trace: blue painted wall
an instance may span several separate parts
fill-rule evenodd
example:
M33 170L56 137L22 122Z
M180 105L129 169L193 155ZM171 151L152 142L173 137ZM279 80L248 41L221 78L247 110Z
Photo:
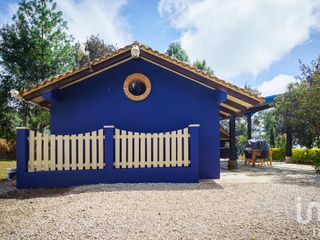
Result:
M160 132L181 129L192 123L200 124L200 147L199 172L200 178L220 178L219 150L220 146L219 135L219 102L225 99L225 94L220 91L215 91L158 66L141 59L133 59L76 84L60 90L59 95L59 101L53 102L51 109L51 134L76 134L101 129L103 125L113 125L117 128L139 132ZM126 77L135 72L143 73L150 79L152 87L149 97L143 101L135 102L127 98L123 91L123 84Z

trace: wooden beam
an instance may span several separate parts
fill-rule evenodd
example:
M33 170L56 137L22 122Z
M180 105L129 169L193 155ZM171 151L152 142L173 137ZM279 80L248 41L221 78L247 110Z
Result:
M234 106L231 106L222 102L221 104L220 102L220 106L223 107L224 107L237 113L241 112L242 111L238 109L233 107Z
M221 106L220 105L220 110L226 113L233 115L235 115L237 112L231 110L225 107Z
M229 99L226 100L222 103L224 103L233 107L242 111L246 111L248 108L245 106L233 101Z

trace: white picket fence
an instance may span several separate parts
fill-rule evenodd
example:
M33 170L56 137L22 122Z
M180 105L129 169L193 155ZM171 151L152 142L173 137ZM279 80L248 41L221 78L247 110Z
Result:
M28 170L29 172L40 171L73 170L79 170L100 169L104 169L104 147L103 140L104 140L103 129L89 133L73 135L52 135L31 131L29 133L29 153Z
M179 167L186 167L190 165L189 156L189 136L188 128L184 128L183 130L161 133L140 133L127 131L123 130L115 129L115 155L114 168L134 168Z

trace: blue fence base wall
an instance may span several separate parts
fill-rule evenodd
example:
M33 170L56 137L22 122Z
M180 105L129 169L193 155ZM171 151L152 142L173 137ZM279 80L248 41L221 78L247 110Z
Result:
M17 188L23 189L24 188L49 187L55 187L72 186L89 184L110 183L153 183L157 182L176 183L195 183L199 182L199 177L198 172L195 171L194 167L171 167L169 168L156 168L124 169L84 170L56 171L27 172L19 173L17 180Z

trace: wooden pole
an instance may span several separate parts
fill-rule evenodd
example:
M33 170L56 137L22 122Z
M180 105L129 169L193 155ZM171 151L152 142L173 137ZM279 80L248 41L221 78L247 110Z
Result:
M231 170L236 169L238 168L237 159L236 141L236 124L235 122L236 118L235 116L231 116L229 120L229 125L230 143L230 158L228 164L228 168Z

